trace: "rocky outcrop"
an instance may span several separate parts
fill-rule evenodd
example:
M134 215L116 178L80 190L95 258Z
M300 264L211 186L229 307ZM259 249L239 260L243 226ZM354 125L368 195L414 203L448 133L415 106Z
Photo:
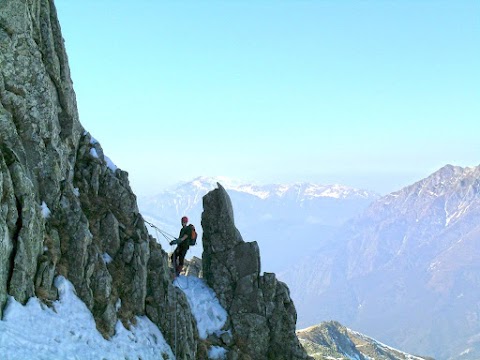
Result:
M60 274L72 282L78 295L94 315L98 329L107 338L113 335L118 321L129 327L139 315L146 315L159 327L178 359L205 358L207 341L217 341L230 349L229 359L307 359L295 335L296 313L287 288L270 273L259 277L260 263L257 243L244 243L234 225L232 208L227 194L221 187L205 197L204 228L204 274L230 315L229 332L220 333L217 339L199 340L195 321L183 292L172 286L167 254L148 233L128 181L128 174L114 166L105 155L101 146L80 124L67 58L53 0L5 0L0 3L0 319L9 295L23 304L34 295L48 304L58 298L53 279ZM193 274L201 272L198 260L194 259L186 270Z
M316 360L331 359L345 360L352 359L365 360L369 359L384 360L433 360L433 358L412 355L393 348L357 332L350 330L339 323L335 321L330 321L298 331L297 334L302 344L310 355Z
M229 353L229 359L275 359L279 360L308 359L295 334L296 311L286 285L276 279L275 274L269 272L260 277L260 257L257 242L244 242L240 233L235 226L233 210L229 195L219 183L217 188L203 197L204 210L202 216L203 238L203 275L210 287L216 292L221 304L227 311L229 318L226 330L231 330L234 338Z
M202 266L202 259L199 258L195 256L194 256L189 260L185 259L184 266L184 274L187 276L192 276L196 277L201 278L203 277Z
M0 5L0 176L1 209L0 216L1 265L0 278L0 308L4 306L7 291L18 300L24 302L35 294L36 286L46 284L51 276L51 270L43 266L42 280L35 281L40 258L44 251L43 239L49 238L52 245L59 245L55 233L47 234L44 224L47 220L42 216L41 205L50 206L60 199L66 183L73 184L73 164L76 154L75 143L79 140L81 132L63 44L58 37L58 23L51 21L55 11L47 3L18 1L3 1Z
M116 322L121 319L127 327L135 320L135 316L147 314L160 328L180 359L194 359L197 346L195 323L182 292L172 286L167 264L167 255L147 232L128 182L127 173L116 168L104 155L101 146L84 130L79 121L67 58L53 1L49 0L5 0L0 3L0 318L8 295L23 303L34 295L48 302L57 298L57 291L53 283L54 276L62 274L73 283L78 295L93 313L99 330L106 337L113 335ZM175 310L177 335L183 338L175 350L172 321Z

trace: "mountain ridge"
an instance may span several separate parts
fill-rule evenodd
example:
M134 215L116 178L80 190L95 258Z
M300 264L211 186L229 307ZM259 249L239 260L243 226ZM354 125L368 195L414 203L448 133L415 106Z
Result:
M166 231L176 235L180 216L187 215L192 223L200 225L201 198L208 191L216 186L218 180L226 181L225 189L231 196L238 225L246 238L258 241L262 251L264 269L277 272L283 261L288 261L291 251L284 256L278 252L284 247L289 248L288 241L295 239L303 239L304 249L319 247L318 236L311 237L311 233L327 235L336 227L356 215L379 196L362 190L337 185L327 186L307 183L288 185L265 185L261 188L255 188L252 195L252 185L242 185L240 181L215 177L198 177L189 182L179 184L153 197L140 197L138 201L141 212L148 221L158 224ZM201 257L201 238L202 230L200 226L196 226L200 236L199 246L190 249L188 256ZM352 194L350 198L343 196L329 196L339 188L344 196L348 192ZM276 252L272 253L270 245L276 245ZM260 191L271 196L257 196ZM275 194L280 188L281 196Z
M176 184L165 189L165 192L177 192L185 187L191 187L203 191L207 191L215 188L216 183L220 183L224 186L226 190L233 190L250 194L262 199L273 196L281 197L291 191L296 192L305 196L316 197L349 198L360 198L379 197L378 193L364 189L357 188L339 184L330 184L326 185L317 183L309 182L277 183L255 184L222 176L198 176L192 180ZM162 194L161 191L152 197Z
M431 354L438 358L461 358L457 355L471 348L470 355L461 357L473 359L480 353L480 344L475 337L480 331L480 327L472 320L480 316L477 305L478 299L472 291L480 285L480 227L477 220L480 215L480 167L465 168L446 165L426 178L375 201L361 214L338 230L325 248L303 261L306 265L297 271L308 276L294 284L296 269L278 276L291 285L292 297L296 302L299 313L299 326L306 326L306 320L318 322L326 318L332 318L411 353ZM323 302L323 308L312 311L315 301ZM308 284L315 284L315 291L308 290ZM315 263L323 263L322 269L315 269Z
M296 332L302 344L307 350L310 356L320 360L326 359L347 360L352 359L365 360L369 359L384 360L433 360L432 358L420 356L412 355L391 347L365 335L347 328L336 321L328 321Z

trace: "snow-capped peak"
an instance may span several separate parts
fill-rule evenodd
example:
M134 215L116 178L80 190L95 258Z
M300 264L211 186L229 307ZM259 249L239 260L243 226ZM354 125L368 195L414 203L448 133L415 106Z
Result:
M375 193L338 184L326 185L308 183L302 182L287 184L268 184L260 185L249 183L242 183L241 181L222 176L208 177L202 176L196 178L190 182L185 183L180 186L185 187L191 186L197 190L206 192L216 187L216 183L220 183L225 189L246 193L264 199L271 197L276 197L281 198L288 196L299 198L306 198L310 199L323 197L328 198L344 199L351 198L366 198L379 197Z
M291 184L276 184L256 186L252 185L243 185L233 190L249 193L263 199L270 197L277 197L282 198L286 196L293 196L299 198L306 198L310 199L323 197L328 198L344 199L349 198L368 198L377 195L370 192L353 188L347 186L336 184L328 185L324 185L308 183L295 183Z
M230 188L235 187L239 185L239 181L223 176L212 176L214 177L199 176L191 181L190 184L194 187L201 189L206 189L210 190L212 187L216 187L216 184L219 183L226 188Z

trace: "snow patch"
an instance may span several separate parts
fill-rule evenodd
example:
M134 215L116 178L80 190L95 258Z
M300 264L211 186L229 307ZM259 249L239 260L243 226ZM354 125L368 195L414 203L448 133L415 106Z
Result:
M59 300L54 302L51 308L46 306L35 297L30 298L25 307L12 297L8 298L3 320L0 320L0 346L2 359L71 359L96 360L139 359L148 360L167 359L171 360L175 358L172 351L158 328L146 316L136 317L136 324L130 326L131 330L127 330L120 321L116 323L115 335L109 340L105 340L96 328L95 322L91 313L86 306L76 295L73 285L63 277L59 276L55 280L55 285L59 291Z
M193 314L197 322L197 326L199 333L200 339L206 339L208 335L213 334L221 329L224 325L227 319L227 313L223 307L220 304L213 290L207 286L203 280L195 277L187 276L178 276L175 280L173 284L184 292Z
M235 189L238 185L236 181L224 176L220 176L208 177L201 176L194 179L191 183L192 185L200 190L206 190L208 191L217 187L217 182L221 184L224 188L229 189Z
M42 201L41 208L41 212L44 219L46 219L50 216L51 212L47 205L44 201Z
M440 264L441 266L441 262L440 261L436 261L431 263L428 269L430 270L428 271L435 271Z
M424 360L424 359L404 352L387 345L383 343L372 338L368 338L369 339L380 348L386 349L390 351L395 352L402 355L406 360ZM367 337L364 335L351 329L347 328L348 331L357 336L364 339L367 339Z
M275 193L277 196L281 197L285 195L286 193L290 188L290 186L286 185L282 185L278 187Z
M91 148L90 151L90 155L95 158L99 158L98 154L95 148Z
M113 260L111 256L107 253L105 253L102 255L103 261L104 259L105 264L108 264L112 262Z
M105 156L104 155L108 168L110 168L114 173L117 169L117 166L113 163L109 157Z
M248 184L249 185L242 185L233 190L236 190L242 192L244 192L257 197L261 199L265 199L269 197L270 196L270 192L265 190L260 189L259 187Z
M73 190L73 194L77 197L81 196L80 195L80 192L78 188L74 188Z
M446 219L445 222L445 227L449 226L450 223L459 218L466 213L470 206L470 204L466 205L468 206L460 206L456 209L458 210L453 212L454 213L449 214L446 208L445 206Z
M113 162L110 158L105 155L103 155L103 156L108 168L115 172L118 168ZM93 146L90 150L90 155L95 158L100 158L97 151Z
M211 346L211 347L208 352L208 358L214 360L222 360L226 359L226 353L227 353L226 349L223 348L218 346Z

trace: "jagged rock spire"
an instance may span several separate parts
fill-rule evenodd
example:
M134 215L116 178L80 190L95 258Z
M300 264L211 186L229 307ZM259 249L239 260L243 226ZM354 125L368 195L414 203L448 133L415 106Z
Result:
M204 210L202 216L203 238L203 274L207 282L215 291L223 307L227 310L229 317L229 326L233 333L235 346L230 351L241 358L258 360L265 359L308 359L295 334L296 311L286 285L276 279L275 274L269 272L260 277L260 257L257 242L244 242L239 231L235 226L232 206L229 196L223 187L218 183L218 188L205 195L203 199Z

